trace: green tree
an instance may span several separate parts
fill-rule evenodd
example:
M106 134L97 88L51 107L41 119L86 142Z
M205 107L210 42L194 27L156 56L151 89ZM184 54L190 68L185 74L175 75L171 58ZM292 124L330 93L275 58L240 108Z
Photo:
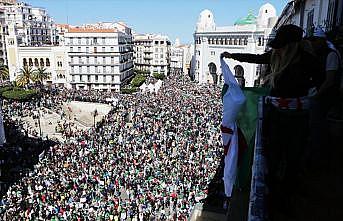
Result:
M34 81L34 75L35 71L30 67L28 66L24 66L24 68L21 68L21 74L17 76L16 80L17 86L22 87L23 87L29 84L31 82L29 81Z
M46 68L40 67L34 71L33 77L34 81L40 83L38 84L42 85L44 81L45 80L49 79L49 74L46 70Z
M9 78L9 70L7 66L5 65L1 65L0 68L0 76L1 82L2 82L7 79Z

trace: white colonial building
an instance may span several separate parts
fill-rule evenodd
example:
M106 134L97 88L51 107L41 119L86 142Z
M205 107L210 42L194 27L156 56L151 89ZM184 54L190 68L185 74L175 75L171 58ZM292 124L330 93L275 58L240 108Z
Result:
M133 73L133 44L131 30L122 23L118 23L116 28L108 28L88 27L84 28L78 27L74 28L70 27L67 32L64 33L64 43L67 48L70 79L67 79L74 89L87 89L108 90L119 91L122 84L129 80Z
M170 70L170 49L171 45L170 41L167 36L158 35L150 34L138 34L134 36L135 54L135 69L142 71L147 71L151 74L155 73L159 73L167 75Z
M11 5L0 6L5 10L4 16L6 25L14 25L17 37L18 45L21 46L38 46L56 43L56 34L53 21L45 9L41 8L33 7L30 5L22 2Z
M183 73L184 55L185 54L184 49L185 51L185 45L181 45L179 39L175 39L175 44L171 46L170 64L170 68L171 72L178 73Z
M277 19L275 7L268 3L261 7L257 16L249 13L247 17L237 20L233 26L221 27L217 27L215 23L214 17L211 11L207 10L202 11L199 17L194 36L195 43L194 54L194 63L192 72L196 81L200 83L212 83L216 84L220 82L222 74L220 67L220 54L225 51L232 53L249 53L260 54L264 52L267 39ZM255 85L255 81L258 77L258 64L241 63L232 59L228 59L227 61L229 65L236 74L238 76L244 77L246 86L250 87Z

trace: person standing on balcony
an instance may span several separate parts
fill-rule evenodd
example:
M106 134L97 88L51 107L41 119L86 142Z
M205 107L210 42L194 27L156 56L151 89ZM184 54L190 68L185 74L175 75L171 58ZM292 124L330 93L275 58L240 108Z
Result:
M265 148L268 168L267 184L270 190L268 203L271 219L276 214L282 213L285 216L294 216L295 209L296 193L301 191L298 186L300 181L301 167L301 160L303 159L305 148L308 142L308 135L309 131L308 124L309 120L308 115L309 101L308 97L309 89L313 87L313 79L318 73L319 68L316 56L314 54L309 42L303 40L303 30L299 27L291 24L281 26L276 32L275 38L269 42L268 46L272 48L268 52L259 55L253 54L244 54L224 52L221 57L234 59L243 62L262 64L269 64L271 68L271 72L266 78L266 82L270 89L269 96L265 97L263 128L263 144Z

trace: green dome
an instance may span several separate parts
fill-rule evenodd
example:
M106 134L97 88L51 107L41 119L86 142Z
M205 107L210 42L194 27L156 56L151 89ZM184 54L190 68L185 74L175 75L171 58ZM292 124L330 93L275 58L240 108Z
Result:
M237 25L241 25L256 24L256 16L254 16L251 12L246 16L248 17L238 19L234 24Z

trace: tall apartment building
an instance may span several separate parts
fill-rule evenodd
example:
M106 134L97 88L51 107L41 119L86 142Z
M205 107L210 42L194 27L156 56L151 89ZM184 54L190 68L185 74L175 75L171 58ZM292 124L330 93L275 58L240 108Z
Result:
M89 89L106 90L119 91L121 86L127 82L133 75L133 45L131 29L122 23L115 23L115 28L100 28L95 26L81 27L70 27L67 32L64 33L64 43L67 49L70 79L66 79L74 89Z
M134 36L135 54L135 69L143 71L148 71L152 74L155 73L159 73L163 74L168 75L170 71L170 55L171 43L167 36L148 34L139 34Z
M16 0L0 0L0 6L11 5L12 5L16 4Z
M0 8L0 65L7 65L7 57L6 46L5 37L7 33L7 27L5 23L5 10L2 8Z
M24 3L15 3L17 4L2 6L5 11L5 25L14 25L17 37L17 42L19 46L33 46L50 45L56 43L56 33L52 18L48 14L46 10L42 8L32 7L31 5Z

